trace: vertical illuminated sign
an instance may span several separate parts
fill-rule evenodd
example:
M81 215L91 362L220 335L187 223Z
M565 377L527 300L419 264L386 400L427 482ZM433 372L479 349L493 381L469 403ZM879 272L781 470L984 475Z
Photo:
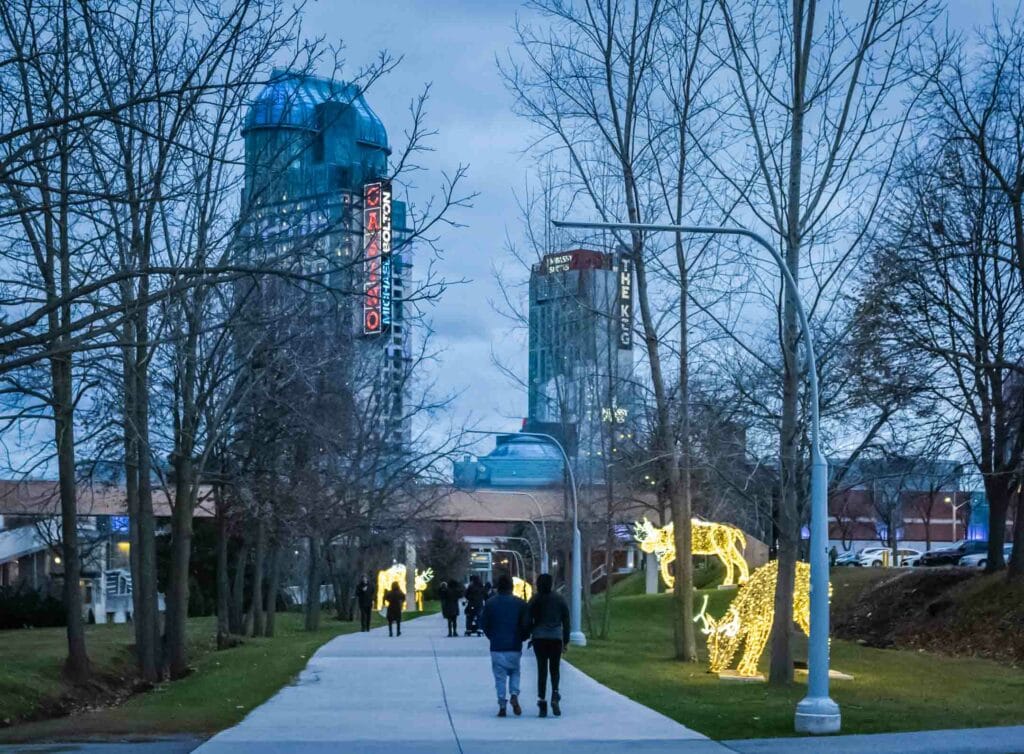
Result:
M632 330L632 302L633 274L629 261L625 259L620 259L618 277L618 345L620 349L628 350L632 348L633 335Z
M376 181L364 185L363 221L364 235L364 283L363 331L365 335L381 334L391 327L392 305L392 189L389 181Z

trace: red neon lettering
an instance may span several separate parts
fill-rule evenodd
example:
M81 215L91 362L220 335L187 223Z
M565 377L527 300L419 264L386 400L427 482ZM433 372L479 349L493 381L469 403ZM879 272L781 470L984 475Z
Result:
M380 210L370 210L366 212L366 219L365 232L380 231Z
M381 199L381 184L375 183L366 186L364 195L366 207L374 207L379 206Z

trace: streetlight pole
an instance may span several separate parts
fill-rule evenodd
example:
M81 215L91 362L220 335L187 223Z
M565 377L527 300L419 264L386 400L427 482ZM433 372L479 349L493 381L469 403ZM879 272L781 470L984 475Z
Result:
M827 552L828 535L827 482L827 463L821 449L818 382L812 333L796 282L779 251L758 233L741 227L697 226L659 224L585 222L550 220L555 227L606 230L626 230L736 236L749 238L768 251L780 270L794 302L805 341L806 362L811 413L811 455L810 588L810 630L808 660L808 693L797 705L795 715L796 732L823 734L839 732L841 722L840 707L829 697L829 578Z
M579 527L578 504L576 482L572 467L564 447L554 436L545 433L527 432L501 432L485 430L466 430L472 434L498 435L513 434L543 438L552 443L561 453L568 478L573 508L573 535L570 616L570 642L575 645L586 646L586 637L582 630L582 592L583 580L581 535Z

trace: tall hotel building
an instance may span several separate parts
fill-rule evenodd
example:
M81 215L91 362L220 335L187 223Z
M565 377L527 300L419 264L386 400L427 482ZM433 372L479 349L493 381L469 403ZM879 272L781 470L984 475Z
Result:
M405 203L391 200L391 188L386 180L390 150L386 129L354 84L277 70L249 108L243 126L245 149L244 218L240 226L242 253L252 259L279 256L296 249L303 274L322 274L333 288L362 294L334 298L324 295L324 306L333 306L359 354L379 358L381 372L390 393L388 440L399 446L408 439L409 428L402 418L410 342L403 297L410 285L411 265L402 243L408 239Z
M633 424L637 401L633 349L633 270L626 259L597 251L578 249L545 256L531 271L529 290L529 399L527 429L549 428L560 433L580 461L588 458L597 461L608 449L609 436L623 437ZM596 482L603 463L580 463Z

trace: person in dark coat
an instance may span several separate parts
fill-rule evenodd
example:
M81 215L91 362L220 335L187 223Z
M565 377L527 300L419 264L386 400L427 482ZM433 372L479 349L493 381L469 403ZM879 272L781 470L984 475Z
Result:
M480 581L479 576L475 575L470 577L470 581L465 593L466 605L465 616L466 614L466 626L465 635L468 636L472 633L479 633L478 620L484 604L484 589Z
M513 583L509 575L501 575L498 580L497 594L488 600L484 606L481 617L482 628L489 641L493 675L495 682L500 717L506 717L506 694L516 716L521 715L522 711L518 698L519 694L520 668L524 632L526 603L521 599L513 595Z
M388 622L389 636L393 636L392 628L394 623L397 627L397 636L401 636L401 624L402 612L405 601L405 595L401 590L397 581L393 582L389 591L385 593L384 600L387 605L386 617Z
M459 601L461 596L459 586L457 582L453 582L450 584L443 582L439 590L439 596L441 603L442 614L447 621L448 633L448 637L453 637L458 635L457 628L457 618L459 614Z
M365 632L370 630L370 621L374 595L374 591L370 584L368 577L363 574L356 588L356 600L360 612L361 624L361 631Z
M549 674L551 681L551 709L555 716L561 716L560 704L561 698L559 690L561 656L568 648L570 632L569 609L564 599L553 591L553 580L550 574L540 574L536 580L537 591L527 606L526 619L537 663L538 697L539 717L547 717L546 687Z

